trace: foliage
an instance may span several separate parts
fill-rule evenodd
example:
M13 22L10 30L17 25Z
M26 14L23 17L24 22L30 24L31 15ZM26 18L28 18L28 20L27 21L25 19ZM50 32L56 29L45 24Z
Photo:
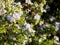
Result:
M60 5L59 1L60 2L59 0L0 0L0 45L60 45L60 34L59 36L60 32L60 8L59 3Z

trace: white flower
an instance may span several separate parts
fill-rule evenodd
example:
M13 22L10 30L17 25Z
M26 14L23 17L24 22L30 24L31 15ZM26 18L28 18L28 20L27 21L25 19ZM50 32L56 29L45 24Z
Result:
M7 18L10 22L17 22L15 20L12 16L8 15Z
M46 13L47 12L46 9L41 9L41 12L45 12Z
M56 30L59 30L60 24L59 22L55 22Z
M54 39L54 43L58 45L60 45L60 43L55 40Z
M13 16L16 20L20 20L20 16L23 15L23 11L20 11L20 12L13 14Z
M45 40L47 36L45 35L47 34L43 35L43 37Z
M31 28L29 28L29 32L31 32L35 33L36 31Z
M5 3L4 5L5 2L0 3L2 4L2 8L5 8Z
M32 6L33 2L32 4L31 0L25 0L25 3L31 4Z
M52 16L50 19L50 21L56 20L54 19L56 18Z
M44 4L42 2L40 5L40 9L42 13L45 12L46 13L47 12L46 9L42 8L44 7Z
M33 19L40 20L40 15L36 14L34 17L35 18Z
M59 41L59 37L58 36L54 36L54 39L57 41Z
M14 42L16 39L14 36L13 38Z
M20 15L18 13L14 13L16 14L13 14L13 16L16 20L20 20Z
M17 5L21 5L21 2L18 2Z
M45 9L42 11L46 13L48 11Z
M28 22L26 25L26 29L29 29L31 26Z
M21 12L17 13L21 16L23 15L23 11L19 11Z
M56 28L57 26L58 28L60 23L59 22L56 22L55 24Z
M17 45L15 42L14 45Z
M28 40L24 40L23 43L23 45L27 44L25 43L28 42Z
M16 3L17 2L13 2L12 5L15 5Z
M5 13L8 11L4 10L4 14Z
M42 42L42 38L41 39L40 37L39 42Z
M50 8L49 5L46 5L46 9L49 9Z

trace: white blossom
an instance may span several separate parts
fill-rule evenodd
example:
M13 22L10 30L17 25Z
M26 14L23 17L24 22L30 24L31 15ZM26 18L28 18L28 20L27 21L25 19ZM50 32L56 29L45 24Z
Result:
M10 15L8 15L7 18L10 22L16 22L16 20Z
M50 21L56 20L54 19L56 18L52 16L50 19Z
M56 31L59 30L60 24L59 22L55 22L56 30Z
M2 2L1 5L1 6L4 10L5 7L5 3L4 5L5 2Z
M55 40L54 39L54 43L58 45L60 45L60 43Z
M29 29L31 26L28 22L26 25L26 29Z
M15 42L14 45L17 45Z
M25 45L28 40L24 40L23 43L23 45Z
M36 14L34 17L35 18L33 19L40 20L40 15Z
M42 2L40 5L40 9L42 13L45 12L46 13L47 12L46 9L43 8L44 4Z
M4 10L4 14L5 13L8 11Z
M54 39L57 41L59 41L59 37L58 36L54 36Z
M16 20L20 20L20 15L18 13L14 13L16 14L13 14L13 16Z
M46 14L47 10L45 9L41 9L41 12L45 12Z
M46 39L47 35L45 34L44 33L43 38Z
M14 42L16 39L14 36L13 38Z
M31 0L25 0L25 3L31 4L32 6L33 2L32 4Z
M17 2L13 2L12 5L14 6L16 3Z
M17 13L21 16L23 15L23 11L19 11L21 12Z
M42 42L42 38L41 39L40 37L39 42Z
M31 28L29 28L29 32L31 32L35 33L36 31Z
M21 2L18 2L17 5L21 5Z
M46 9L49 9L50 8L49 5L46 5Z

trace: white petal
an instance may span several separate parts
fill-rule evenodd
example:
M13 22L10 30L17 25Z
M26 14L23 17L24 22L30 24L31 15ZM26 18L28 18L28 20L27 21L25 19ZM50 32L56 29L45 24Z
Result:
M33 19L40 20L40 15L36 14L34 17L35 18Z
M40 41L38 42L42 42L42 38L38 40Z
M59 37L58 36L54 36L55 40L59 41Z

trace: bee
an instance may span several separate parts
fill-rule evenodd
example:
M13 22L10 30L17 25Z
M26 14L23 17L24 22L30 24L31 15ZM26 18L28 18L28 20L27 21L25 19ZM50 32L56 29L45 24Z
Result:
M23 10L30 9L31 7L32 6L26 3L21 4L23 5Z
M35 16L35 12L33 8L31 10L31 15Z

